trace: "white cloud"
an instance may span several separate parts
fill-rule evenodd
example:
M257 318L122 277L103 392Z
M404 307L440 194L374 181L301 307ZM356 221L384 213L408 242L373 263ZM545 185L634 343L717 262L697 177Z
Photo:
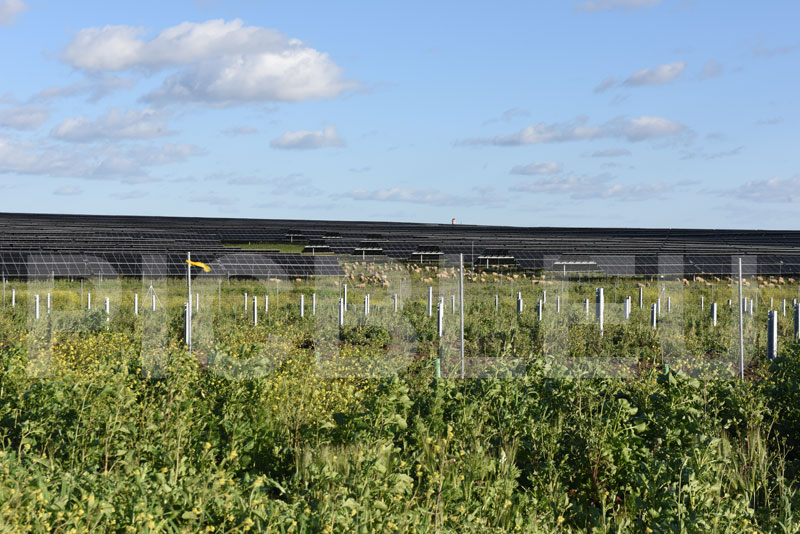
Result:
M276 30L259 27L246 27L240 19L230 21L212 20L200 23L185 22L166 29L148 40L144 29L127 26L110 26L81 30L63 51L62 59L70 65L90 72L137 70L153 73L166 69L179 69L165 80L160 87L144 98L149 101L162 103L196 101L224 104L259 101L297 101L334 97L359 84L344 79L342 70L325 53L317 51L298 40L288 38Z
M560 173L562 169L561 163L555 162L539 162L537 163L531 163L527 165L518 165L513 167L510 172L511 174L528 175L547 175Z
M148 194L146 191L137 190L127 192L119 193L113 193L108 196L121 200L130 200L139 199L148 196Z
M53 192L54 195L63 196L72 196L82 194L83 190L76 186L62 186Z
M758 125L777 125L782 123L783 119L780 117L772 117L770 118L757 120L756 123Z
M52 129L51 136L58 139L71 142L88 142L115 139L148 139L172 134L166 128L161 115L152 109L122 111L112 108L106 115L95 120L84 117L68 118Z
M0 126L20 130L35 130L50 117L50 108L41 105L31 104L20 105L13 102L11 105L0 106Z
M614 157L630 156L631 152L626 149L605 149L607 150L597 151L592 153L591 157L599 158Z
M619 117L598 125L586 125L587 120L583 118L567 123L541 123L524 128L518 132L510 135L470 139L464 140L457 143L464 145L481 145L514 146L611 138L621 138L633 142L674 136L688 130L685 126L677 122L662 117L646 116L641 116L636 118L628 119Z
M653 7L659 5L662 0L594 0L581 3L578 7L579 10L592 12L595 11L601 11L617 9L631 9Z
M258 133L258 130L254 128L246 126L236 126L222 130L222 133L226 135L233 136L252 135Z
M627 86L657 85L669 83L676 79L686 68L686 63L682 61L678 61L651 68L647 68L637 71L622 83Z
M721 76L723 71L723 66L720 64L712 60L708 60L704 66L699 76L700 80L705 80Z
M676 185L661 182L633 184L609 183L612 178L606 174L598 176L573 176L542 178L530 183L522 183L512 186L509 190L519 192L566 195L574 199L607 199L623 201L642 201L657 198L661 198L675 190Z
M197 203L202 203L214 206L223 207L230 207L235 206L238 202L238 197L228 197L219 195L214 192L210 192L212 193L196 195L189 197L190 202Z
M531 114L527 111L516 107L514 108L510 108L504 111L499 117L495 117L487 120L482 123L482 125L486 125L498 122L509 122L519 117L526 117Z
M607 77L599 84L594 88L594 93L602 93L616 85L616 80L612 77Z
M439 206L459 206L492 205L502 202L502 198L485 194L481 194L473 196L462 196L449 194L434 188L417 189L413 188L385 188L376 190L366 190L360 189L351 191L344 196L361 201L393 202L419 204Z
M774 177L769 179L749 181L737 187L725 190L717 191L718 195L733 197L756 202L773 203L796 203L800 202L800 176L796 176L786 179L779 177Z
M0 0L0 25L4 25L7 26L12 24L17 16L29 7L21 0Z
M289 149L314 149L326 147L341 147L345 146L345 142L339 137L335 126L327 126L322 130L318 130L314 131L310 130L290 131L283 134L270 142L270 146L274 148Z
M49 101L58 98L64 98L74 96L81 94L88 94L87 102L94 103L120 89L129 89L135 85L135 79L128 77L123 77L112 75L96 77L97 76L68 85L64 86L52 86L44 89L32 97L31 101Z
M190 145L139 146L124 151L116 146L98 150L75 149L58 145L49 146L30 143L16 143L6 138L0 137L0 174L42 175L47 176L92 179L112 179L132 183L140 183L153 180L148 174L146 168L165 165L182 161L198 152L198 148Z

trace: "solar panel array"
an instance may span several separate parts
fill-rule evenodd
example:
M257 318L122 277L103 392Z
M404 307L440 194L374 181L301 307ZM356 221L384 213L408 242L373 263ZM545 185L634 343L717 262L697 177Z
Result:
M185 254L191 251L193 259L217 264L214 273L241 276L273 276L278 270L286 276L341 275L342 269L335 255L359 257L371 256L406 261L456 261L462 253L467 263L498 265L508 264L531 270L594 270L613 275L704 274L722 276L731 274L734 260L744 256L746 272L762 274L800 274L800 231L737 230L513 227L372 222L294 220L16 214L0 214L0 266L5 276L85 276L98 274L147 275L179 275L185 272ZM304 246L307 254L245 251L235 245L289 242Z

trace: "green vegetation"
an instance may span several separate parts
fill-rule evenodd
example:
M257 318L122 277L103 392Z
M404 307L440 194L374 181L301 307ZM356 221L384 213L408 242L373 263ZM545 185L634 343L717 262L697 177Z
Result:
M746 293L761 300L759 311L748 323L749 362L746 381L735 380L735 313L725 304L736 289L725 281L714 281L715 300L720 304L719 327L711 328L708 316L712 287L700 282L628 280L606 280L607 321L603 336L582 307L601 280L572 281L561 294L561 282L508 275L470 275L466 288L466 351L469 373L482 376L458 380L456 315L450 310L454 271L360 265L347 267L350 306L344 329L338 330L335 312L343 280L195 282L202 299L192 356L182 344L182 281L171 281L159 297L171 310L135 317L130 308L141 281L121 280L118 294L122 304L107 323L104 310L74 311L81 304L76 283L56 282L53 313L30 327L27 303L33 288L17 290L17 308L0 312L0 532L541 532L705 533L800 532L800 344L790 342L791 322L781 317L781 357L770 363L764 358L764 301L796 296L797 285L751 280ZM446 306L444 339L440 343L424 303L428 283L438 287ZM410 357L389 377L354 371L410 349ZM671 294L672 312L663 312L657 332L649 327L649 303ZM244 292L259 296L259 325L242 311ZM166 324L170 327L155 358L143 349ZM633 295L632 320L623 321L613 303ZM57 330L50 352L33 350L44 337ZM535 303L548 291L544 320L538 321ZM637 308L637 285L645 285L645 309ZM364 294L372 296L370 317L360 312ZM392 295L403 290L402 309L394 314ZM526 299L523 314L514 313L517 291ZM299 293L306 295L306 317L299 318ZM435 380L435 357L441 357L443 379ZM310 315L311 292L317 295L317 315ZM92 287L96 303L109 288ZM562 313L555 314L555 296L563 296ZM629 357L624 373L613 365ZM262 309L268 293L271 310Z

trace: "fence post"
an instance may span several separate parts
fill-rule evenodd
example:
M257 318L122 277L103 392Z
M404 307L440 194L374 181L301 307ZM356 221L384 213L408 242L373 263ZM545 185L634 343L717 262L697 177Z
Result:
M601 336L603 335L604 325L604 288L596 288L595 302L596 306L596 319L599 326Z
M443 334L443 321L444 311L443 298L441 298L437 307L437 329L438 337L441 338Z
M794 336L793 336L795 340L800 340L800 306L795 305L794 310Z
M778 341L777 334L777 314L775 310L769 310L768 312L767 331L767 357L771 360L776 358L778 349L777 345Z

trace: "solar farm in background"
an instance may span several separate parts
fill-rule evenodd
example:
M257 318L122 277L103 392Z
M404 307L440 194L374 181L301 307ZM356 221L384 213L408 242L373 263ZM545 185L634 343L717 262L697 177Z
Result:
M373 222L123 216L0 214L0 270L5 278L52 276L56 277L121 276L183 276L187 251L195 260L215 265L213 276L284 276L306 278L313 276L342 276L341 259L391 260L427 264L440 262L454 264L462 253L466 263L477 268L508 268L529 271L552 271L616 276L699 275L731 276L734 258L743 257L746 272L757 275L800 275L800 231L513 227ZM290 247L269 248L266 244L282 244Z

